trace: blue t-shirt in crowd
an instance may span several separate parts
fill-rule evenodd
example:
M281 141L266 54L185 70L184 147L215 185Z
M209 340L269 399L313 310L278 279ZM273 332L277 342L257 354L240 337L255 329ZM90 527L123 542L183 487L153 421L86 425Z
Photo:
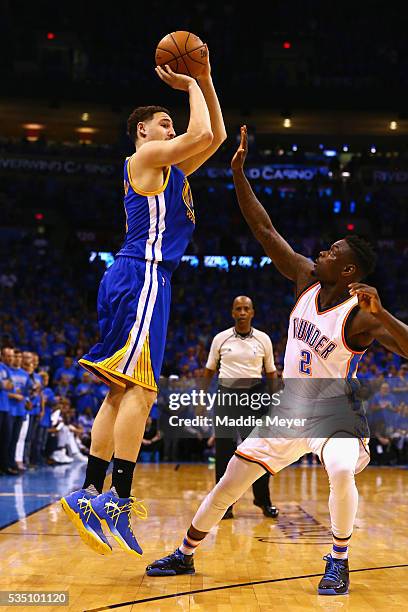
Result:
M393 377L386 380L395 394L396 399L403 402L408 403L408 378L404 377L405 378L397 377ZM401 391L397 390L401 389Z
M42 384L42 380L41 376L37 373L33 373L31 377L32 387L32 393L30 398L32 405L30 412L31 415L36 415L40 414L41 410L41 400ZM34 386L38 389L34 392Z
M48 428L51 427L51 418L52 408L55 401L55 395L53 390L49 387L45 387L42 391L43 398L44 402L44 414L40 422L40 426Z
M382 394L378 392L374 394L370 404L379 406L381 409L384 408L391 407L391 408L395 407L398 403L394 394L392 393Z
M17 393L24 396L22 400L19 400L9 397L9 411L12 416L25 416L27 413L25 406L26 400L29 396L31 388L31 383L28 372L21 368L10 367L9 370L11 379L13 383L13 389L10 393Z
M11 380L9 369L5 364L0 362L0 412L9 412L9 405L8 390L4 389L4 382Z
M59 382L62 376L65 375L66 379L70 381L68 382L73 382L76 378L78 373L78 369L73 366L69 367L70 368L61 367L57 369L54 376L54 380L55 382Z
M57 369L63 367L64 358L65 358L67 350L66 344L62 342L52 342L50 347L51 351L52 361L51 361L53 368Z
M88 406L91 408L93 413L95 412L97 400L93 392L93 383L86 383L82 382L76 386L75 391L75 400L77 412L82 415Z

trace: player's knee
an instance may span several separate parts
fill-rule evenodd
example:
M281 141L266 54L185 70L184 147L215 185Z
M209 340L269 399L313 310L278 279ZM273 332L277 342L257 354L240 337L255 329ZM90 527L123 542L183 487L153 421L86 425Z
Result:
M347 491L350 486L354 486L355 482L355 476L354 469L350 467L346 466L332 466L331 469L326 467L328 474L330 486L331 490L333 490L337 493L341 494Z
M209 500L212 506L217 510L222 510L227 509L231 505L237 501L238 497L233 490L232 490L227 486L223 486L223 484L220 480L217 487L213 490L213 494L211 500Z
M154 402L157 396L156 392L142 387L139 385L129 385L126 389L124 393L124 398L126 402L130 401L138 412L142 412L147 417Z

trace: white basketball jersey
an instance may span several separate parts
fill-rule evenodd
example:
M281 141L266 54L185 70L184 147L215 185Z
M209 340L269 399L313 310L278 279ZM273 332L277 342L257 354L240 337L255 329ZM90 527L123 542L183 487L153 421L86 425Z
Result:
M287 344L284 361L284 378L318 378L322 379L333 378L340 378L347 379L356 377L358 365L365 351L359 352L354 351L347 346L344 331L346 322L350 313L358 303L358 296L353 296L336 306L320 311L318 303L318 296L322 285L318 281L303 292L299 297L290 315Z

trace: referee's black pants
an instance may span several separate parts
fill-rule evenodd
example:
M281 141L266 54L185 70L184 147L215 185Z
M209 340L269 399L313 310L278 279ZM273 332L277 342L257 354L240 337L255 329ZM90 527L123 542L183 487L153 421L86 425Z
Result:
M236 440L236 435L238 432L242 441L249 435L253 427L236 427L234 432L230 427L226 438L224 428L215 428L215 435L216 439L215 446L215 467L216 483L220 480L225 472L229 461L232 457L237 447ZM270 473L266 472L264 475L254 482L252 486L254 498L258 505L267 506L272 505L270 497L269 485ZM255 411L250 408L235 406L226 407L217 405L216 408L216 414L221 415L227 415L231 417L246 416L261 416L262 411ZM248 393L248 389L238 389L224 388L220 386L218 390L222 393L224 390L229 393L233 391ZM259 392L259 386L255 389Z

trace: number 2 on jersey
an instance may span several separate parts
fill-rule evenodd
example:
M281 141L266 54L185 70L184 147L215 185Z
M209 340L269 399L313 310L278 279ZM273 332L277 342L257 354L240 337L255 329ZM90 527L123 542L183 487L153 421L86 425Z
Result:
M301 353L301 357L299 365L299 369L301 373L310 376L312 375L312 369L311 365L312 355L310 351L306 350L301 350L300 355Z

